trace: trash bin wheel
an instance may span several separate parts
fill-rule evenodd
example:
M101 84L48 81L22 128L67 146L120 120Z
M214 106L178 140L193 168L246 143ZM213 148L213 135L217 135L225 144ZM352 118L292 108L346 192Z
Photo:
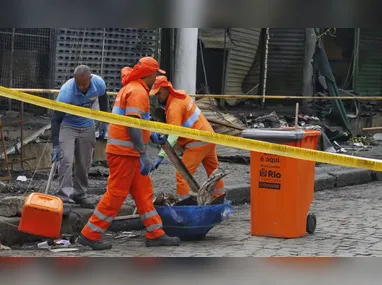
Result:
M313 234L316 228L317 219L316 218L315 214L311 213L309 213L307 217L307 221L306 228L307 233L312 234Z

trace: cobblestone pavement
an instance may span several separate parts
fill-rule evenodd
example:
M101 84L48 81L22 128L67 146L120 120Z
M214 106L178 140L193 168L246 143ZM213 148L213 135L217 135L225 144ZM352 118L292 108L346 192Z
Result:
M180 247L172 248L145 248L144 243L144 233L140 232L138 237L122 240L108 236L107 239L112 240L114 247L109 251L98 252L83 250L79 252L61 253L52 253L42 250L7 250L0 251L0 255L5 256L128 256L160 256L164 257L179 256L187 257L202 256L214 257L225 256L314 256L382 256L382 225L381 221L382 215L382 182L377 182L364 185L341 188L316 193L311 209L317 216L317 227L315 233L302 238L294 239L281 239L250 236L250 205L235 206L235 211L228 220L210 231L205 240L197 242L184 242Z

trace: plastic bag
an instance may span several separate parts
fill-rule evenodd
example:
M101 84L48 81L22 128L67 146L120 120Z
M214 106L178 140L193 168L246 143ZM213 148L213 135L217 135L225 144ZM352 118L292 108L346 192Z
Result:
M204 238L209 231L215 226L228 218L230 214L234 212L231 202L226 200L223 204L216 205L198 206L156 206L157 211L162 220L163 228L167 235L172 236L176 236L184 240L195 240Z

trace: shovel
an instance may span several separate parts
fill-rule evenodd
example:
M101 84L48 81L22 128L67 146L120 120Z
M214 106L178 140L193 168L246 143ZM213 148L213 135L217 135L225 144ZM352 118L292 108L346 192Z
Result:
M56 168L57 163L55 160L52 164L48 180L47 185L45 190L45 194L49 194L48 193L51 187L51 185L54 175Z

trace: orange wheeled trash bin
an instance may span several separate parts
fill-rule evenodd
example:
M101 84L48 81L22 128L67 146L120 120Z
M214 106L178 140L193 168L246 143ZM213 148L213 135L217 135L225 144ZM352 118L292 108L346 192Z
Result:
M308 214L314 195L315 162L291 158L282 156L256 152L251 152L250 161L251 199L251 234L255 236L263 236L285 238L295 238L305 236L306 233L313 234L316 227L316 216L312 213ZM316 149L321 132L313 130L287 129L252 129L243 131L242 137L263 141L310 149Z

